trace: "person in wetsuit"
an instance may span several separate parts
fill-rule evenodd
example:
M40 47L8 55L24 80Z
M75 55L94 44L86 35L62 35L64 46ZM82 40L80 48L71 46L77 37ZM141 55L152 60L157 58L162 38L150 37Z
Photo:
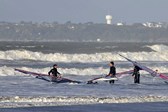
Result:
M61 74L58 72L57 68L58 68L57 64L54 64L53 67L48 73L49 76L52 75L52 80L56 79L61 78Z
M141 69L137 66L135 66L134 69L132 76L134 77L134 83L140 83L140 75L139 70Z
M115 77L116 73L116 69L114 65L114 62L110 62L109 64L110 68L109 74L105 76L108 77ZM114 84L115 81L114 80L110 80L109 82L110 84Z

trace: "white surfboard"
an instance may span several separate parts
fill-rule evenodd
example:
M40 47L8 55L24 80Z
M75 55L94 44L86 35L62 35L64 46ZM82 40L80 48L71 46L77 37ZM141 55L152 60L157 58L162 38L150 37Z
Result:
M102 78L95 80L98 81L107 81L114 80L118 80L118 78L114 77L104 77L106 78Z

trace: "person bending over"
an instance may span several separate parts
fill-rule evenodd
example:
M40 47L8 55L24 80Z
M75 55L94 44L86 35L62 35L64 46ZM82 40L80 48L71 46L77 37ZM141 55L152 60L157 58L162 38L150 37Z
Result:
M52 81L56 80L60 78L61 78L61 74L59 73L57 69L58 67L58 65L56 64L54 64L53 67L48 73L49 76L52 75Z

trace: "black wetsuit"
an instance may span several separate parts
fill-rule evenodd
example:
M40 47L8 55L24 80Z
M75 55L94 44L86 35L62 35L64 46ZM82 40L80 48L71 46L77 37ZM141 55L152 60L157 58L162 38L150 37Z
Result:
M110 66L110 70L109 74L113 74L112 75L111 77L115 77L116 73L116 69L113 65L111 68ZM114 83L116 81L112 80L110 81L108 82L110 83Z
M51 72L53 76L57 78L58 76L58 74L60 74L57 70L57 68L52 68L54 69L51 69L48 73L50 76Z
M134 76L134 83L140 83L140 73L139 72L140 68L137 66L135 66L134 71L132 76Z

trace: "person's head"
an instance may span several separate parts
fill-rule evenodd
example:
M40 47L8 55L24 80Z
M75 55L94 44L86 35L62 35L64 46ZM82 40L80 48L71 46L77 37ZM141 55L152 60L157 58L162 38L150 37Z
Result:
M135 65L134 64L134 69L138 71L142 69L141 68Z
M114 62L112 60L109 64L109 66L114 66Z
M57 68L58 66L59 65L55 64L54 63L53 68Z

